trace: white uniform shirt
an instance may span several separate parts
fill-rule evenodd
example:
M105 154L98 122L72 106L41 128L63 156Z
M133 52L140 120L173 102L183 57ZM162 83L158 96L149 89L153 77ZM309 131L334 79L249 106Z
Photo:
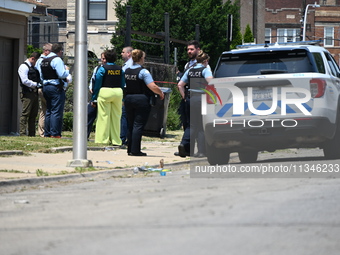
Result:
M36 88L37 84L37 82L30 80L29 80L28 76L29 68L26 64L22 63L19 67L18 72L18 74L21 80L22 84L30 88ZM27 60L24 62L27 63L30 67L32 66L30 62Z

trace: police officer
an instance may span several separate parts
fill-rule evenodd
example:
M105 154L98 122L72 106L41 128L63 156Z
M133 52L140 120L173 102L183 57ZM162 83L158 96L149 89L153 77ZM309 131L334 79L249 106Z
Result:
M126 111L124 103L124 97L123 99L122 109L121 124L121 132L120 136L122 141L122 145L121 147L122 149L126 149L127 147L127 136L128 126L126 114ZM128 47L124 47L121 53L121 56L124 61L124 63L122 67L122 69L125 73L125 70L133 65L132 54L131 56L133 48L130 46L126 46ZM124 92L123 95L124 96Z
M43 95L43 90L41 85L38 89L38 93L40 101L40 106L39 104L40 110L38 126L38 132L41 137L44 137L44 133L45 119L47 104L46 106L46 101ZM43 52L40 57L37 61L35 66L36 68L39 72L40 74L41 68L40 70L41 61L49 55L52 49L52 45L51 43L47 43L43 45Z
M141 144L142 134L145 125L148 119L149 114L151 110L150 100L153 94L154 93L159 95L162 101L164 98L164 94L155 83L149 71L142 67L145 60L145 52L135 48L132 52L133 65L125 71L126 91L126 95L124 103L126 109L128 124L128 147L127 151L129 156L147 156L147 154L141 151Z
M189 58L189 60L184 67L184 69L183 73L179 72L178 71L177 81L179 82L185 72L189 69L195 66L196 66L197 62L196 59L197 55L200 50L200 45L198 41L196 40L192 40L187 43L187 54ZM183 128L184 132L189 125L189 120L187 119L186 106L185 101L183 98L180 103L180 105L178 111L179 112Z
M68 67L64 63L62 59L63 51L63 46L57 43L52 45L52 51L47 57L42 60L40 68L41 70L41 78L43 86L43 95L46 100L47 106L45 118L45 125L44 136L47 137L57 138L61 138L62 127L63 119L63 114L66 96L65 91L68 85L68 81L66 78L70 77Z
M97 106L96 104L92 104L92 102L90 101L87 108L88 109L87 124L87 138L89 139L91 132L93 128L93 124L97 117ZM95 84L95 81L97 72L102 65L106 64L106 60L104 54L104 52L102 52L101 55L101 64L95 67L92 74L89 85L89 91L92 95L93 93L93 88Z
M179 156L184 157L192 155L196 157L205 157L205 142L203 126L201 112L201 96L203 91L201 90L213 78L211 70L208 66L208 62L210 58L207 54L200 50L196 58L197 62L195 66L185 72L178 85L179 90L183 99L185 103L187 118L189 121L189 125L184 132L181 143L178 147L178 153L174 154ZM193 155L196 138L197 140L197 144L198 152Z
M37 90L40 80L39 73L34 67L36 63L40 56L40 54L34 51L30 56L24 63L19 66L18 70L18 74L20 79L20 83L22 90L20 96L22 103L22 113L20 119L20 132L19 130L21 136L27 135L27 129L28 131L28 136L35 136L35 125L39 107L39 99Z
M94 85L91 106L97 106L98 110L97 116L95 136L95 143L111 144L116 145L121 145L120 132L120 122L122 111L123 88L125 83L122 68L114 63L117 59L117 55L115 50L105 50L104 55L106 62L97 71Z

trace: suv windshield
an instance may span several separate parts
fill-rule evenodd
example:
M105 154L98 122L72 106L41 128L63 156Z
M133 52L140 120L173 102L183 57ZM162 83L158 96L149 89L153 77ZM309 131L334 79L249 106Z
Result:
M313 72L314 68L308 57L308 52L304 50L291 50L289 51L273 51L257 52L235 53L226 53L222 55L219 63L215 71L214 77L218 78L221 77L226 77L245 76L266 74L287 73L296 73Z

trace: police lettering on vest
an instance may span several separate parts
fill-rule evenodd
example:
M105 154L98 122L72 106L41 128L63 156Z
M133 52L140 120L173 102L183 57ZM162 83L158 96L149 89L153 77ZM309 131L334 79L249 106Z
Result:
M107 75L120 75L121 74L121 70L108 70L107 73Z
M128 80L137 80L137 75L129 74L125 74L125 79Z
M189 71L188 76L192 78L201 78L202 76L202 71Z
M203 70L207 67L200 67L198 68L193 68L189 70L188 75L188 88L191 89L197 89L204 88L206 82L204 77L203 76Z

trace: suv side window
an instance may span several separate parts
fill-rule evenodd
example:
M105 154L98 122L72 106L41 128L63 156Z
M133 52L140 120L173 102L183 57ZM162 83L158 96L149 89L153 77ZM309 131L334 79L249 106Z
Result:
M326 73L324 64L322 56L319 52L314 52L313 54L317 68L319 73L323 73L324 74Z
M325 53L326 58L329 65L332 73L334 77L339 77L339 68L336 63L334 59L331 54L327 52L328 53Z

